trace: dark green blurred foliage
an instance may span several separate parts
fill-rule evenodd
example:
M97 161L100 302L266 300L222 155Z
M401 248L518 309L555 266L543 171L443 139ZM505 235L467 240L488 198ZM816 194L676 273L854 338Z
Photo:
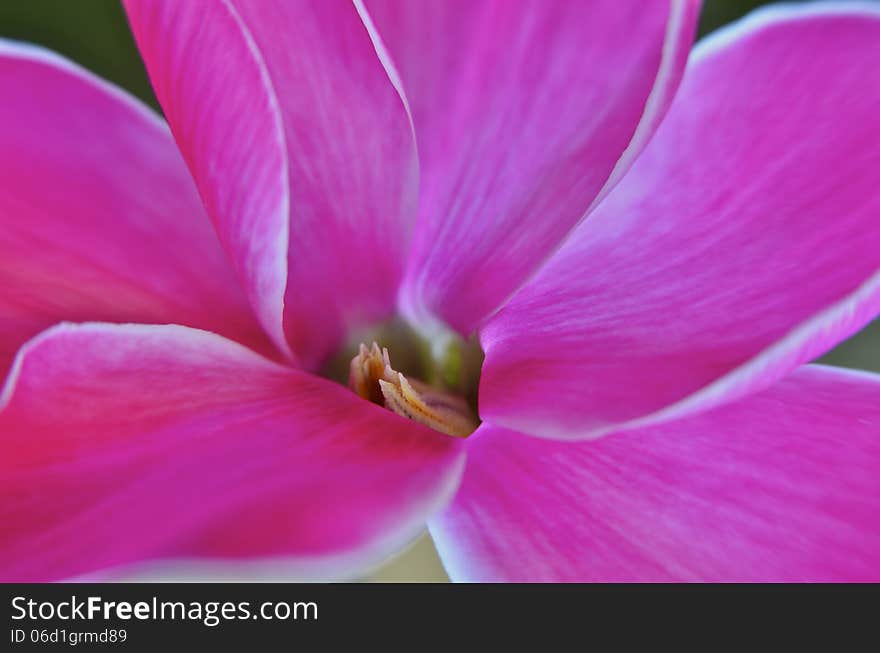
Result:
M65 55L107 79L120 85L158 109L157 104L131 34L119 0L0 0L0 36L40 44ZM880 320L876 322L823 358L822 362L857 368L880 370ZM700 37L768 2L757 0L705 0L697 33Z
M762 5L771 3L759 0L704 0L704 5L701 13L698 30L698 37L702 37L715 29L740 17L752 10Z
M158 107L137 49L133 41L121 3L117 0L0 0L0 37L36 43L67 56L106 79L124 87L156 108Z

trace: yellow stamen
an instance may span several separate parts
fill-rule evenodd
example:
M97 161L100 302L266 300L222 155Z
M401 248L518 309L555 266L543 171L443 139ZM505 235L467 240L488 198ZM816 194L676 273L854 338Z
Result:
M374 342L369 350L364 344L360 345L358 355L353 358L350 365L349 387L357 394L363 398L383 406L392 411L436 430L455 437L466 437L476 429L477 423L473 418L468 404L464 399L415 380L410 380L392 368L387 349L382 349Z

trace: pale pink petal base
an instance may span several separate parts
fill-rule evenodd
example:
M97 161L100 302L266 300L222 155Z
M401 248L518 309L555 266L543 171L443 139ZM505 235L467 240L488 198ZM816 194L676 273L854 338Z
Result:
M38 47L0 40L0 207L0 383L17 349L29 338L60 320L177 323L209 329L264 351L272 349L253 316L168 129L157 115L119 90L59 56Z
M422 530L426 518L449 499L456 488L463 463L461 441L431 431L364 401L336 384L276 365L238 345L206 332L174 326L59 325L24 346L0 400L0 520L4 525L0 546L0 579L22 581L60 579L109 570L134 562L194 558L232 561L263 557L285 560L287 574L294 570L302 577L341 577L378 563Z
M418 324L438 318L466 335L508 298L586 214L595 200L619 178L645 143L667 107L680 78L694 32L699 3L692 0L627 4L614 0L585 2L432 0L365 0L364 4L396 66L412 112L419 148L421 179L421 212L402 296L403 310Z
M581 443L551 442L486 425L469 440L468 466L456 501L431 523L431 531L450 577L464 581L880 581L880 376L808 365L763 393L694 417Z
M577 439L683 415L760 390L852 334L880 312L880 149L869 144L880 142L880 67L865 67L865 60L880 59L880 9L846 5L794 5L760 12L698 45L667 117L636 164L550 263L480 333L486 359L480 390L481 415L493 423L538 436Z

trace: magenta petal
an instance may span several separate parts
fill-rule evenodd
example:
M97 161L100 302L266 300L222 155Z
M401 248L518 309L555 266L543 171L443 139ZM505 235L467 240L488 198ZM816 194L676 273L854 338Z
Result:
M0 200L0 383L18 347L44 328L62 320L176 323L211 329L256 348L271 348L253 316L166 126L144 106L61 57L37 47L0 40Z
M448 572L455 581L864 581L880 579L880 376L812 366L802 369L765 392L694 417L582 443L551 442L488 426L469 439L468 462L461 488L453 504L431 523L431 530Z
M793 6L760 12L698 45L676 100L660 129L635 166L546 268L491 321L481 335L487 357L480 392L482 415L495 423L537 435L564 438L591 437L620 427L684 415L761 389L856 331L880 311L880 149L880 68L865 67L865 60L880 59L880 12L875 8Z
M235 2L264 55L279 98L288 146L292 199L288 286L285 303L285 327L289 341L308 367L319 363L342 344L349 331L393 315L416 212L418 168L412 125L404 105L353 2L315 0L271 3L254 0Z
M366 0L365 4L395 64L412 111L419 148L421 176L421 210L403 296L404 309L416 322L438 317L463 333L469 333L531 274L606 190L620 177L651 134L677 86L694 31L698 2L622 3L616 0L586 2L434 0Z
M159 97L220 232L267 328L279 339L286 338L306 367L318 364L341 343L348 330L393 314L417 200L417 162L411 124L405 107L353 2L249 2L245 0L210 4L130 0L126 5L139 43Z
M425 518L455 492L462 464L461 442L427 429L362 400L341 386L277 365L219 336L182 327L89 324L80 326L62 325L43 333L22 348L0 400L0 579L21 581L63 578L144 560L194 558L245 560L255 556L283 559L302 576L349 575L379 561L422 529Z
M290 353L282 330L290 198L284 137L278 102L261 56L237 16L226 2L203 3L125 0L126 11L159 100L212 219L259 320L280 350Z

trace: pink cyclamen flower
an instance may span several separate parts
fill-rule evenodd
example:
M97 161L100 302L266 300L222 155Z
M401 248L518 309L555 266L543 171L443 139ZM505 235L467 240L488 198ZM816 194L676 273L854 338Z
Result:
M764 10L698 44L687 63L698 7L696 2L396 0L162 2L127 0L128 17L170 127L120 92L49 52L20 44L0 43L0 370L6 379L0 398L0 578L17 580L56 579L180 561L305 577L349 577L383 560L428 525L447 569L455 580L880 580L880 377L806 364L880 313L880 66L880 11L869 5L814 5ZM322 377L376 326L390 354L362 349L351 365L351 387ZM483 353L477 415L467 404L467 335L477 332ZM402 353L422 349L420 375Z

